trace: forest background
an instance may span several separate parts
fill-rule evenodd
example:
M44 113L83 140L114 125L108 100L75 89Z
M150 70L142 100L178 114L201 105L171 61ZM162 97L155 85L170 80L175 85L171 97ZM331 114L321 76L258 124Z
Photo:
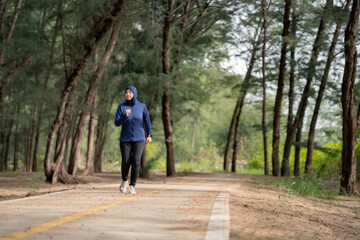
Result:
M360 165L359 130L360 90L358 78L351 78L356 72L346 70L349 46L355 48L359 43L345 45L346 36L352 33L344 30L351 23L355 24L352 40L356 40L358 24L358 1L333 0L321 1L296 0L278 1L215 0L151 1L134 0L130 1L40 0L36 1L16 0L1 0L0 4L1 34L0 71L1 171L43 171L48 182L76 182L76 175L97 172L118 170L121 159L118 140L121 128L116 128L113 122L117 106L124 101L124 88L131 84L138 89L139 100L147 105L151 117L153 132L153 143L147 145L141 164L143 177L152 169L166 170L168 176L175 175L177 171L228 171L230 166L232 171L261 174L309 176L340 181L347 192L355 193L356 180L348 189L344 181L344 171L349 167L349 181L360 177ZM346 138L356 154L344 165L343 133L344 125L344 106L346 98L350 98L354 134ZM352 95L343 93L348 71L353 84Z

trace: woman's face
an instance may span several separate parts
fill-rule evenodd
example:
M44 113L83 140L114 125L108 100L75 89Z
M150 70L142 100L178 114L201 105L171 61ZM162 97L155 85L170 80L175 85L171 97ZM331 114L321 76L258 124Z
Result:
M127 89L125 93L125 96L126 100L131 100L132 99L134 95L132 91L129 89Z

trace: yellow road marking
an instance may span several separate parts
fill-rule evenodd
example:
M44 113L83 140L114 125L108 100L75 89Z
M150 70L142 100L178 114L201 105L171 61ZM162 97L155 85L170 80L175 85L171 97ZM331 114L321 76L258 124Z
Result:
M37 233L42 232L55 227L77 219L87 215L91 214L118 204L130 201L135 199L153 194L167 190L175 189L184 186L191 184L192 183L186 183L188 184L183 184L159 190L152 191L130 197L117 201L109 203L105 205L97 206L84 211L77 212L68 216L55 220L44 223L34 227L29 228L25 230L19 231L0 238L0 240L10 240L21 239Z

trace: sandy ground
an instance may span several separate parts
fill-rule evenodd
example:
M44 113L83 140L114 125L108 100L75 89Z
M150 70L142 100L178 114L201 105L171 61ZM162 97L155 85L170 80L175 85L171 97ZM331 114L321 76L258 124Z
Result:
M229 191L230 195L229 203L230 211L230 239L360 239L360 197L339 197L335 200L327 200L303 196L266 184L273 177L224 173L225 182L217 187L216 191ZM60 183L53 185L44 182L44 176L40 173L24 173L14 174L9 172L0 174L0 201L41 194L72 189L87 188L120 182L120 173L103 173L88 177L81 177L85 184L65 185ZM213 173L190 173L176 177L166 178L164 173L152 173L149 179L139 179L137 184L146 183L163 183L182 180L196 176L211 177ZM190 201L195 201L209 205L207 194L214 195L214 192L199 195ZM185 205L180 211L195 211ZM205 228L206 224L199 224L197 228ZM199 213L203 211L208 211L212 209L198 209ZM196 221L193 226L196 227Z

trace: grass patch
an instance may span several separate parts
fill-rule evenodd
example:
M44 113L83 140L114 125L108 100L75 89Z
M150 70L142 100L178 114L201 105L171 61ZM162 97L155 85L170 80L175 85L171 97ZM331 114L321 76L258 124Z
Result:
M240 169L235 172L242 174L257 175L264 175L264 171L263 169L251 168L246 168L242 170Z
M36 194L39 189L38 184L43 181L43 175L44 175L43 171L39 171L30 179L27 185L28 187L28 191L29 191L28 195L36 195Z
M7 177L16 177L21 175L21 173L17 171L13 171L9 172L6 172L4 175Z
M355 211L356 216L359 217L360 217L360 208L356 208Z
M331 200L335 200L339 193L339 189L333 186L332 182L324 180L320 178L296 177L291 179L277 180L273 180L268 183L288 190L288 194L291 194L292 192L296 192L302 195Z

